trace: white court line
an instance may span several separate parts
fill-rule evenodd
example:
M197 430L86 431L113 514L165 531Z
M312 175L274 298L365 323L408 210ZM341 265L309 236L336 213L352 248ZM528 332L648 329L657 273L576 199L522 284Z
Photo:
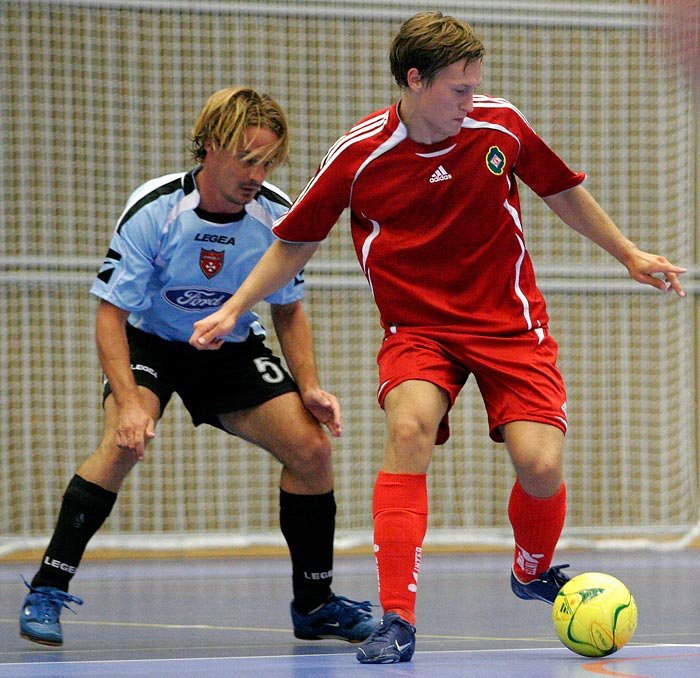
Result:
M295 659L293 660L338 657L348 658L352 653L337 652L335 653L316 653L305 655L294 654L274 655L228 656L192 658L123 659L105 660L76 660L55 662L57 666L65 667L75 665L144 664L169 663L218 662L230 660L256 660ZM506 653L559 652L566 648L562 647L556 648L502 648L451 650L421 650L415 656L449 654L475 654ZM700 643L694 644L681 644L665 643L661 644L638 645L626 648L625 655L630 651L645 649L672 648L676 649L689 648L700 648ZM18 662L0 663L0 669L12 666L46 666L52 662L42 661L40 662ZM613 660L613 654L607 657L587 659ZM624 657L628 659L644 659L644 657Z

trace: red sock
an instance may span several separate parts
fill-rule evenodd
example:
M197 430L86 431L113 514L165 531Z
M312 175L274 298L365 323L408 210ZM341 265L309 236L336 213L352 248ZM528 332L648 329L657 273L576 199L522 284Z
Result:
M519 580L525 582L530 581L550 567L556 546L562 531L566 514L566 488L564 482L553 496L546 498L538 498L527 494L516 479L511 495L508 510L509 519L513 528L515 541L515 552L514 573Z
M373 503L374 527L374 548L377 565L380 601L384 612L395 612L412 625L416 623L415 604L423 541L427 529L428 513L427 476L423 474L392 474L380 471L375 484Z

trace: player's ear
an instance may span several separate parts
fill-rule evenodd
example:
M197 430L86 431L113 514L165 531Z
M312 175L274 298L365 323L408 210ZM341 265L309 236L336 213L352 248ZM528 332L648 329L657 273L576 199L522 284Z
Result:
M417 68L413 67L408 70L406 77L409 89L413 91L422 88L422 82L420 74Z

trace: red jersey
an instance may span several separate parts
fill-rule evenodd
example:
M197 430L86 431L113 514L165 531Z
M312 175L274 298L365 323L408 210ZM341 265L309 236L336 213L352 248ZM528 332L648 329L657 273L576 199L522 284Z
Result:
M356 254L369 283L384 326L438 326L472 334L507 335L547 325L548 319L544 298L537 287L533 268L524 240L516 176L541 197L553 195L581 183L586 175L573 172L537 135L519 111L506 100L475 95L473 112L466 116L459 133L431 146L412 141L397 113L397 105L371 114L352 128L331 147L317 171L287 214L276 221L272 229L279 239L290 242L315 242L323 240L346 208L351 210L351 229Z

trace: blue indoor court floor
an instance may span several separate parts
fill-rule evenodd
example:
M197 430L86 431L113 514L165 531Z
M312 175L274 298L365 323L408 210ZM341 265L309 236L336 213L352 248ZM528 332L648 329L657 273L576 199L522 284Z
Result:
M632 678L697 678L700 674L700 554L694 550L675 552L559 552L555 562L571 562L570 574L603 570L625 581L634 594L639 611L639 626L630 644L604 659L583 659L563 646L554 635L547 604L516 599L509 589L510 553L424 553L419 592L417 651L411 663L377 666L360 665L354 658L355 646L338 641L298 641L289 629L290 569L287 558L237 558L85 560L70 590L85 601L75 615L63 610L64 646L52 649L27 642L18 636L18 613L26 591L19 573L30 579L37 564L0 561L0 678L144 677L247 676L262 678L342 678L360 676L411 676L425 678L491 677L506 678L592 678L599 675ZM352 599L377 601L375 568L371 556L337 556L333 590Z

